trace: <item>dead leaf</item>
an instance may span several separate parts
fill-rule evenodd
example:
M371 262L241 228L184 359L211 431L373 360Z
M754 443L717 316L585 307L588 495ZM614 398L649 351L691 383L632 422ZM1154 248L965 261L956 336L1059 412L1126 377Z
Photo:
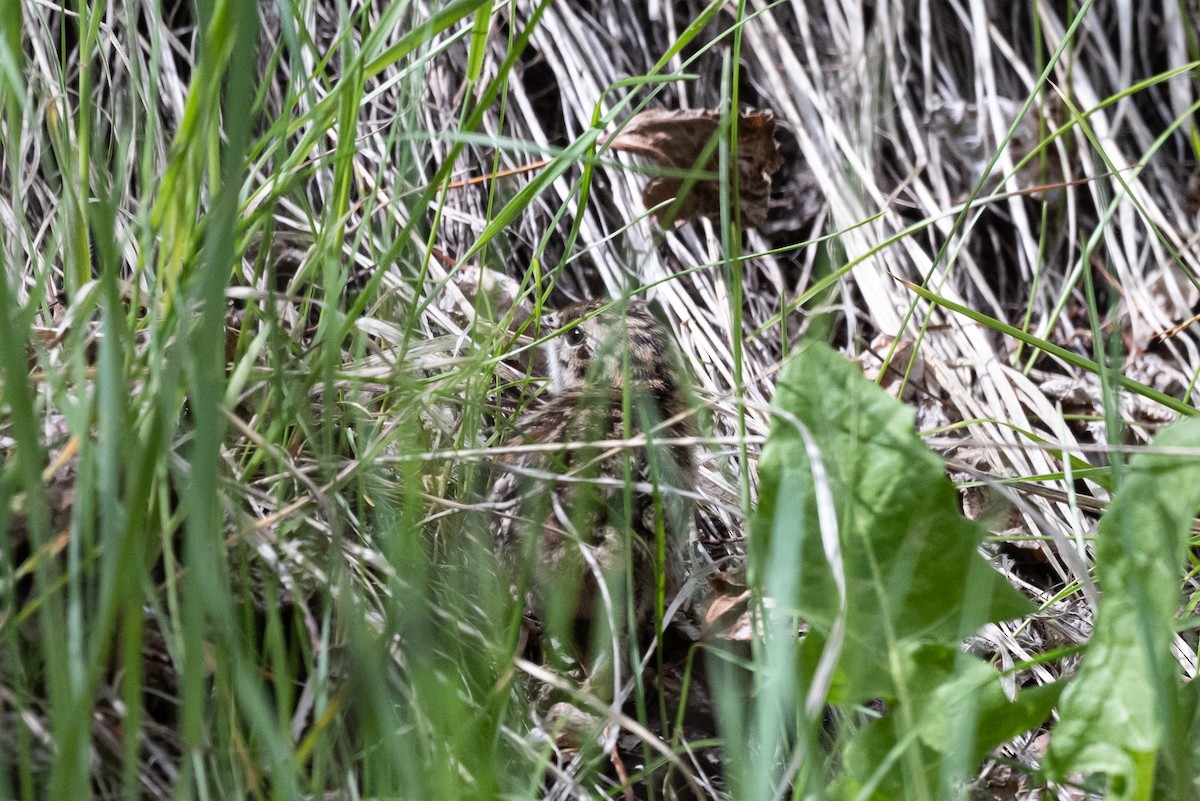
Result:
M864 375L882 387L891 395L910 403L916 393L916 387L924 381L925 367L924 359L919 351L913 359L915 343L912 339L903 338L893 346L897 338L886 334L878 334L860 356L858 360ZM891 357L886 367L887 373L880 380L880 374L884 369L884 359L890 352Z
M749 642L754 639L756 632L755 620L751 610L751 590L745 583L745 576L739 571L732 571L727 574L717 574L710 577L707 596L701 601L700 608L702 626L701 633L702 639L741 642ZM757 621L757 633L761 635L761 621ZM768 599L764 599L764 606L770 605Z
M657 220L663 226L677 226L698 216L717 218L720 213L719 153L714 138L720 134L721 111L717 110L675 110L655 109L638 114L609 142L612 149L643 156L662 168L693 172L702 176L694 181L684 196L666 210L664 217ZM748 228L758 226L766 219L772 176L784 162L774 139L775 120L770 111L740 113L737 126L737 198L742 224ZM643 189L643 201L648 209L677 198L690 178L660 176L651 180Z

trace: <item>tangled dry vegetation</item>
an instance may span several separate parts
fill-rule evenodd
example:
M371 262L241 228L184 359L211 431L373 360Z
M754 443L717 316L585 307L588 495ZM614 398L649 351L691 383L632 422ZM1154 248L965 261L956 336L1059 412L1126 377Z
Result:
M950 466L966 516L987 524L992 561L1041 611L1035 618L987 626L975 647L1028 684L1051 683L1070 662L1036 662L1035 655L1088 640L1094 594L1088 544L1109 496L1088 470L1147 440L1196 401L1200 328L1188 324L1200 301L1200 189L1196 145L1196 3L1084 4L956 2L517 2L458 19L453 4L328 2L265 4L253 86L197 60L205 45L189 4L125 1L80 20L46 3L23 1L23 81L8 88L0 217L8 285L29 333L6 368L1 441L12 465L22 423L35 426L49 489L43 534L14 500L4 573L3 652L0 716L24 738L5 759L9 787L48 785L166 797L181 781L219 786L225 769L238 793L406 786L418 798L444 787L583 798L578 762L543 759L522 732L530 711L488 693L511 686L517 629L495 576L471 574L485 549L490 462L512 412L528 401L532 330L516 338L502 308L518 298L525 320L583 298L639 296L659 308L693 374L705 424L698 531L715 573L741 563L779 368L805 337L829 341L914 411L917 427ZM781 157L764 220L739 228L727 212L662 228L642 199L656 168L609 145L630 119L644 109L770 110ZM199 340L198 353L224 351L209 429L193 390L213 377L172 349L203 328L205 281L221 282L221 339ZM235 221L221 231L218 143L247 138ZM720 797L719 771L676 742L668 759L698 797ZM142 746L126 744L130 642L145 653ZM186 571L229 588L190 619L177 591ZM991 763L977 784L1006 799L1033 792L1025 772ZM9 391L20 359L33 364L36 418L20 419ZM79 652L38 646L33 620L61 612ZM212 517L186 506L200 487L198 453L213 431ZM32 575L43 589L72 574L64 606L29 607ZM54 690L54 672L28 669L55 656L92 662ZM1027 768L1037 764L1042 743L1032 731L1001 752ZM1119 393L1073 353L1156 392ZM1196 674L1194 638L1179 634L1175 653L1185 676ZM215 4L229 20L204 34L237 45L237 11ZM239 90L254 102L216 117L213 103ZM269 782L247 767L256 748L270 753ZM298 744L295 753L267 748L272 725ZM459 742L436 742L444 720L462 721ZM489 759L530 772L516 786ZM25 481L6 470L4 494L19 497ZM189 690L177 681L186 659L200 678ZM79 699L86 712L55 720L68 698ZM395 734L412 726L430 740L416 747ZM81 732L69 749L58 739L73 720ZM136 549L105 533L137 530ZM461 733L482 718L492 738ZM207 544L186 540L206 519ZM379 741L383 766L361 757ZM80 624L95 603L97 631ZM241 637L212 634L229 621ZM265 696L246 688L267 675Z

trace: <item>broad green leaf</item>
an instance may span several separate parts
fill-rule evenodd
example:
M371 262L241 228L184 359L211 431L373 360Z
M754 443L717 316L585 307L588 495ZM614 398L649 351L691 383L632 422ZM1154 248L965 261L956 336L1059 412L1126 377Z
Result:
M1125 470L1110 511L1101 522L1096 554L1097 576L1102 596L1095 627L1078 676L1064 695L1060 722L1055 730L1046 766L1057 776L1075 772L1109 774L1112 798L1149 798L1156 757L1165 746L1175 753L1179 728L1179 668L1170 652L1175 614L1180 601L1179 570L1186 562L1187 537L1200 502L1200 421L1190 419L1169 428L1154 439L1154 447L1171 451L1136 455ZM1181 753L1172 757L1181 776L1186 759Z
M1061 683L1039 686L1022 691L1016 701L1010 701L1003 690L1000 674L986 663L952 646L921 646L906 654L904 672L912 678L912 694L905 709L892 705L887 716L868 725L853 738L846 751L846 774L837 787L843 797L900 798L917 782L938 790L933 797L949 797L954 785L972 775L990 751L1010 738L1039 726L1049 717L1061 690Z
M1200 765L1200 683L1193 681L1184 685L1181 694L1181 707L1183 723L1186 727L1186 735L1182 738L1189 751L1186 766L1188 770L1188 779L1192 782L1193 793L1200 793L1200 777L1195 770L1195 766Z
M809 675L839 614L839 591L818 529L813 472L799 426L806 427L819 451L836 511L837 540L845 577L845 653L855 657L838 662L830 702L849 703L875 697L895 698L899 688L892 658L913 643L958 643L985 622L1014 618L1033 611L1030 603L998 575L978 552L984 530L959 516L955 493L940 459L926 448L914 430L911 411L863 377L855 365L826 346L812 344L799 353L784 370L774 400L778 413L760 463L760 505L753 522L752 568L761 576L781 559L794 561L795 592L764 585L763 592L810 624L800 668Z

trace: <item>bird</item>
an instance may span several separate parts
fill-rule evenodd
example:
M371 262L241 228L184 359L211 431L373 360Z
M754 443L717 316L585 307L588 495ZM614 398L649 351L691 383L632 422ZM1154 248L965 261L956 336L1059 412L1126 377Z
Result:
M547 628L591 626L605 594L612 601L613 618L629 608L635 637L645 633L664 607L678 592L686 579L692 492L696 484L697 462L694 447L683 439L696 436L695 416L681 364L667 330L643 300L577 302L543 316L543 329L552 332L544 344L548 378L545 391L517 416L492 494L495 508L503 510L495 537L501 560L521 576L513 591L524 589L525 614ZM575 634L577 647L587 634Z

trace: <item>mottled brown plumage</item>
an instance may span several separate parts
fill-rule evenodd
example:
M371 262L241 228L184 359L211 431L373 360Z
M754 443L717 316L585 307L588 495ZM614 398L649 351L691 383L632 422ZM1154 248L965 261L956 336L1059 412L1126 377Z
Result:
M615 595L617 619L623 619L621 599L629 596L639 626L651 621L661 575L667 603L684 581L691 503L680 493L695 486L696 464L692 447L665 442L695 434L695 426L667 333L645 304L634 300L625 307L607 300L575 303L547 317L547 326L558 333L547 342L550 383L544 398L518 418L510 444L586 443L633 439L638 443L627 447L596 444L557 452L533 451L504 458L493 495L503 514L497 533L498 548L507 563L531 565L534 574L526 606L536 616L544 597L556 587L575 600L574 620L591 620L597 603L595 574L597 566ZM620 593L627 566L631 583L625 597Z

